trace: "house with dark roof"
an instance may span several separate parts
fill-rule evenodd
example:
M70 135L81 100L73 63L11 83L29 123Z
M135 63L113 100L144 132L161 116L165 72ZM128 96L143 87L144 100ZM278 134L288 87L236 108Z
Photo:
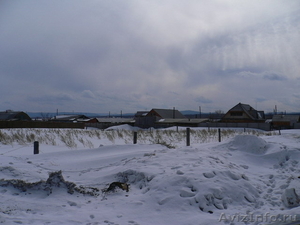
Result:
M272 122L273 128L280 129L285 129L296 128L298 129L300 121L300 115L286 115L282 114L284 115L273 115Z
M137 111L137 112L134 116L135 118L140 117L144 117L150 112L148 111Z
M0 112L0 121L31 121L31 119L27 113L21 111L17 111L7 110L3 112Z
M259 111L250 106L251 105L239 103L232 108L222 117L221 122L232 123L230 122L236 123L240 122L241 123L261 122L265 122L265 116L264 111Z
M186 118L182 113L177 110L173 109L152 109L151 111L147 113L146 117L156 117L158 119L182 119Z
M96 118L97 122L97 123L92 124L90 123L86 124L87 126L94 127L101 129L105 129L111 127L111 126L115 126L127 124L133 126L134 124L134 120L133 118L115 117L104 117L100 118Z
M133 125L143 128L148 128L152 127L156 128L170 126L170 124L175 125L175 123L181 120L187 120L187 119L182 113L177 110L173 109L152 109L151 111L145 112L146 111L138 112L135 116L135 124ZM167 119L167 124L165 123L166 121Z

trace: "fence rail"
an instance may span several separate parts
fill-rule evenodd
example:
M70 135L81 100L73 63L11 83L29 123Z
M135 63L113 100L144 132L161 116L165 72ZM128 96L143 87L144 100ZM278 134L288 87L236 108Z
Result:
M38 121L0 121L0 129L9 128L66 128L83 129L85 128L85 124L83 123L72 123L56 122Z
M113 126L112 124L94 123L72 123L60 122L38 121L0 121L0 129L7 128L66 128L83 129L86 127L94 127L100 129L105 129L111 126ZM208 122L210 123L201 123L197 124L197 127L203 127L220 128L224 127L229 128L247 128L260 129L265 131L269 131L272 130L271 124L267 123L214 123ZM294 129L300 129L300 123L296 123L292 125ZM119 124L113 124L116 125L121 125ZM172 125L175 126L176 124Z
M300 123L294 123L293 126L294 129L300 129Z
M216 128L220 127L235 128L247 128L260 129L266 131L270 131L271 129L271 125L268 123L200 123L199 122L198 127L209 127Z

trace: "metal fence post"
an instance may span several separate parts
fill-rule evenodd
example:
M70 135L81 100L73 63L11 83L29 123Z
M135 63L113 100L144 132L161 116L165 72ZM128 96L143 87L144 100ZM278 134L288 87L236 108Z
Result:
M137 132L134 132L133 143L134 144L138 143L137 142Z
M190 146L190 128L186 128L186 146Z
M39 143L40 142L36 141L34 143L34 154L39 154Z
M218 132L219 142L221 142L221 129L219 127Z

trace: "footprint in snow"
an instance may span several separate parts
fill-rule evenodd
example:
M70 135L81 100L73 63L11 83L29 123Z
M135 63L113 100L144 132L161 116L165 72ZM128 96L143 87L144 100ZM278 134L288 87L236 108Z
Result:
M134 221L128 221L128 224L131 225L140 225L136 222Z
M212 172L207 172L203 173L204 177L208 178L212 178L216 175L214 171Z
M77 206L77 203L70 201L68 201L68 204L71 206Z

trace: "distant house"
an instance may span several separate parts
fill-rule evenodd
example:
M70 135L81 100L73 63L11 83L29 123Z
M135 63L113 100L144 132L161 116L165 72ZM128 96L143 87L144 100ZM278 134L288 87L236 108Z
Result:
M135 118L144 117L150 112L148 111L137 111L137 112L134 116Z
M182 113L177 110L173 109L152 109L151 111L147 113L146 117L156 117L158 119L171 119L169 118L176 119L182 119L186 118Z
M168 120L168 124L173 123L180 120L187 119L184 115L177 110L173 109L153 109L147 112L143 111L138 112L135 116L135 123L134 125L142 128L146 128L155 127L155 128L167 126L164 123L165 120Z
M189 127L198 127L200 123L205 123L209 122L209 118L188 118L178 119L174 119L170 118L172 119L162 119L156 122L157 126L160 127L170 127L174 126Z
M228 123L231 122L236 123L240 122L240 123L259 122L265 122L265 116L264 111L258 111L254 109L254 108L247 104L245 104L239 103L228 111L223 117L221 121L224 122Z
M56 116L50 119L50 121L55 122L67 122L71 123L82 122L88 122L92 119L84 115L59 115L57 116Z
M134 124L134 120L133 118L115 117L99 117L101 118L96 118L97 122L98 123L86 123L86 126L91 127L95 127L99 129L105 129L114 126L122 125L127 124L133 126Z
M0 112L0 121L31 121L31 119L28 114L25 114L27 113L21 111L17 111L7 110L8 111Z
M298 127L298 125L300 122L300 115L273 115L272 122L271 122L274 128L287 129L294 128Z

